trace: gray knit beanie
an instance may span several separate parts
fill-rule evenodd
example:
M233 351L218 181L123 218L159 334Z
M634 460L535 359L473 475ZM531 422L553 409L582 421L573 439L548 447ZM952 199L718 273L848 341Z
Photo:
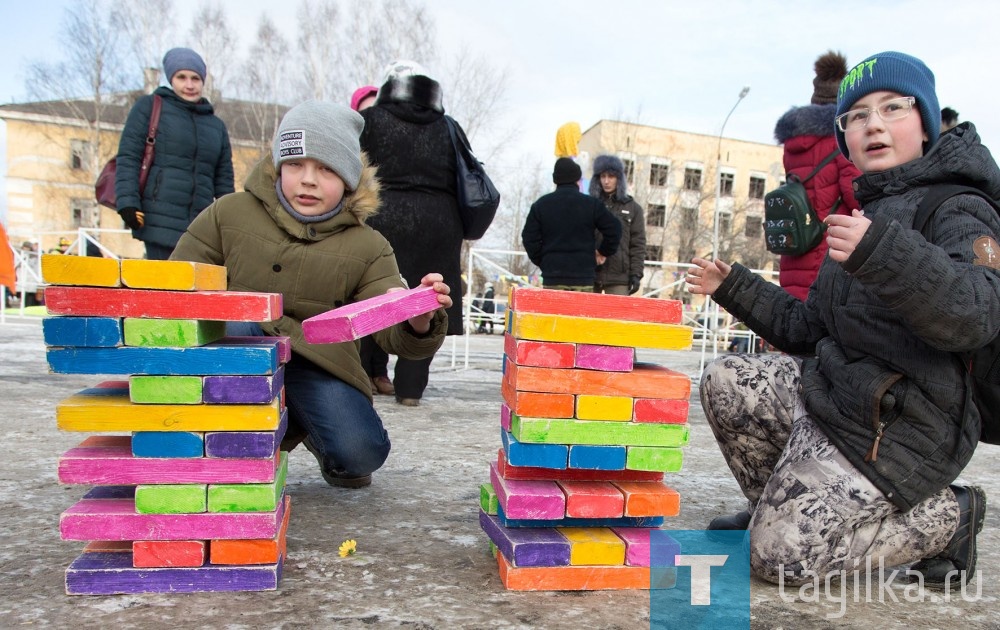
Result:
M195 72L205 82L207 72L205 63L201 56L192 49L179 47L171 49L164 55L163 62L164 70L168 83L172 80L173 76L178 72L182 70L189 70Z
M364 126L364 120L361 115L345 106L327 102L312 100L301 103L289 110L280 122L273 145L272 154L276 170L285 161L300 158L312 158L329 167L341 177L349 190L355 190L359 182L362 168L359 138Z
M836 116L840 116L850 110L859 99L878 91L892 91L904 96L913 96L922 120L922 125L928 139L925 150L934 144L940 135L941 112L935 89L935 78L929 68L919 59L900 52L889 51L873 55L858 64L846 75L841 83L838 94ZM849 157L844 134L834 123L834 130L841 152Z

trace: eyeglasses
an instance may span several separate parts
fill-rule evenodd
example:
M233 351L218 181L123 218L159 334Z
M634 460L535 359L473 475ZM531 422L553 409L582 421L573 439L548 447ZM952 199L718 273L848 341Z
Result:
M880 104L875 109L869 108L861 108L849 111L836 117L835 121L838 128L842 132L859 130L864 128L868 125L872 112L877 113L880 119L886 122L896 121L905 118L911 113L915 100L914 96L906 96L888 100Z

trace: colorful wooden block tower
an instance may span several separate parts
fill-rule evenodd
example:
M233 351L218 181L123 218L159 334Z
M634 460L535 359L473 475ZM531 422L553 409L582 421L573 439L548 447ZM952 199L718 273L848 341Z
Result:
M503 585L510 590L587 590L670 587L673 572L650 572L651 532L679 513L680 495L663 482L665 472L679 472L689 437L687 422L691 383L688 376L661 366L635 363L635 348L681 350L691 348L692 328L680 325L683 306L677 301L515 287L510 294L505 344L501 418L501 447L490 471L490 483L481 486L480 523L494 549Z
M59 458L59 482L94 486L83 498L60 516L60 533L64 540L90 541L66 571L67 594L274 590L280 581L291 502L284 492L288 456L279 447L288 421L283 399L283 365L291 356L289 339L225 337L226 321L265 322L282 316L280 294L228 292L225 267L175 261L122 260L49 254L41 260L49 317L42 322L50 370L54 373L124 375L128 380L104 382L59 402L55 413L60 430L116 434L91 436Z

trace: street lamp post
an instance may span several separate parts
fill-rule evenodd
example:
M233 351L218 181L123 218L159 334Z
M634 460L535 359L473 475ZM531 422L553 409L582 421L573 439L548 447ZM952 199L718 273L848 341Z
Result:
M721 144L725 127L730 117L740 103L748 94L750 90L749 86L744 86L740 92L737 100L725 118L719 133L715 174L715 189L714 212L713 242L712 260L717 260L719 253L719 235L720 213L721 189Z

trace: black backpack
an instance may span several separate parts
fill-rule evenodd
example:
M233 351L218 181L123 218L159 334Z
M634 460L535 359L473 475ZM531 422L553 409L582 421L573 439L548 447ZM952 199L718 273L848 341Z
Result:
M1000 337L999 336L977 350L958 353L967 367L972 380L971 399L981 413L982 421L980 441L992 444L1000 444ZM932 186L917 207L912 228L923 233L928 221L941 204L951 197L962 194L974 194L986 200L994 209L1000 213L995 201L980 190L966 186L949 184ZM967 395L967 405L970 400Z
M817 246L825 233L826 227L810 204L804 184L811 179L841 152L837 149L820 162L812 172L801 180L796 175L788 175L786 183L764 196L764 235L767 249L773 253L783 255L802 256ZM839 197L830 212L834 212L841 202Z

